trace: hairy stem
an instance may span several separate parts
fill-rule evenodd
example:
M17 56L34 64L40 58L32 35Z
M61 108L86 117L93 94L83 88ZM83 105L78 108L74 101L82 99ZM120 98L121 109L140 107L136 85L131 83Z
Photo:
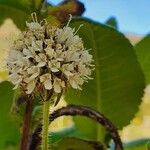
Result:
M49 116L49 124L57 118L64 115L66 116L71 115L69 116L74 116L78 115L85 116L92 119L96 121L104 127L107 131L111 137L114 141L115 145L115 150L123 150L123 148L122 143L116 128L115 127L104 115L99 112L96 111L88 107L84 106L73 105L69 105L67 106L57 110L51 114ZM40 137L39 135L42 129L41 130L41 125L38 125L38 126L35 130L32 136L31 144L31 148L32 146L36 149L37 148L39 143L37 143L36 138L37 140L37 137L40 142Z
M30 126L32 114L32 106L33 100L31 96L32 95L26 97L26 108L24 118L22 133L22 137L21 141L20 150L28 150L29 146L29 142L30 130Z
M43 120L42 135L42 150L50 150L48 146L48 133L49 119L49 114L50 100L46 101L44 101L43 104Z

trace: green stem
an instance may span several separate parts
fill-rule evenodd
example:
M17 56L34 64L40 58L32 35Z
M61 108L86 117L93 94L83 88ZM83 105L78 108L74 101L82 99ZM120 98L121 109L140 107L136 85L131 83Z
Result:
M48 144L48 132L49 118L49 114L50 100L43 102L43 121L42 136L42 150L50 150Z

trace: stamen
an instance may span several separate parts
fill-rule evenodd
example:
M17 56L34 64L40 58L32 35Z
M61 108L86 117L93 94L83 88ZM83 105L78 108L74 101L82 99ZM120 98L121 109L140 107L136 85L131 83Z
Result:
M67 24L66 27L68 27L72 19L72 15L70 13L69 16L70 16Z
M89 48L91 49L86 49L87 51L91 51L93 49Z
M35 12L31 14L31 15L33 22L38 22L36 13Z
M40 23L41 27L42 25L46 25L47 24L47 20L45 19L43 19Z
M74 34L74 35L77 34L77 33L83 25L82 23L78 28Z

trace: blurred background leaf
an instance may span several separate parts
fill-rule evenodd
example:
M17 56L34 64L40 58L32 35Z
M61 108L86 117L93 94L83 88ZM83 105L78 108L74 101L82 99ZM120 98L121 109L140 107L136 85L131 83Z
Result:
M115 17L111 17L107 20L106 20L105 24L115 29L118 29L118 25L117 21Z
M75 136L75 130L76 132L75 127L76 126L70 126L72 127L65 128L59 131L52 132L54 131L50 132L49 133L49 140L50 138L49 142L52 142L49 144L54 144L66 137L72 136L71 137L73 136L71 135Z
M31 7L32 5L32 1L28 0L0 0L0 9L2 13L1 12L0 18L0 23L1 25L6 18L11 18L14 22L19 28L24 29L25 25L25 21L27 20L29 16L32 11Z
M74 0L66 0L61 2L58 6L54 6L47 2L48 1L40 0L31 0L33 1L27 0L0 0L0 9L2 13L1 12L0 19L0 24L2 24L6 18L11 18L14 22L20 29L24 29L26 26L25 22L31 18L30 16L32 12L36 12L38 14L38 18L39 18L44 15L47 19L49 21L54 24L56 22L55 24L64 23L68 20L70 14L74 16L81 16L85 10L84 6L81 2Z
M89 83L84 86L82 92L69 91L66 98L69 103L80 104L84 105L89 106L101 112L111 120L117 128L121 129L123 126L127 125L134 116L138 109L138 105L140 104L144 86L144 78L139 64L135 55L134 50L132 46L129 42L124 36L124 35L113 29L109 27L92 21L87 19L75 19L71 24L71 26L78 28L81 24L85 25L79 30L78 34L82 37L84 42L87 49L92 48L91 53L93 54L95 62L95 67L96 69L93 76L94 80L89 81ZM76 117L75 120L77 127L86 137L94 139L98 139L102 136L102 131L99 126L92 122L87 119Z
M85 8L83 3L77 0L65 0L63 1L59 4L56 6L51 6L47 7L48 11L47 10L48 18L51 19L51 17L55 17L61 24L63 24L67 22L70 16L70 15L75 16L81 16L85 10Z
M124 145L124 150L149 150L150 146L150 139L140 139L132 141L122 144ZM115 144L111 144L110 146L110 150L115 150L114 145Z
M149 84L150 82L150 34L149 34L145 37L139 42L135 45L136 53L141 66L144 74L145 75L146 83Z
M15 146L16 147L18 145L20 137L18 125L13 119L13 117L11 115L11 108L13 97L13 93L12 86L9 82L5 81L5 82L0 83L0 107L1 105L0 114L0 149L2 150L6 150L11 147Z

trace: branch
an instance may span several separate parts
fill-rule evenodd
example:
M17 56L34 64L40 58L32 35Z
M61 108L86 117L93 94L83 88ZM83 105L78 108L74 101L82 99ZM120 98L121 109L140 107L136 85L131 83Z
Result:
M67 116L77 116L75 115L85 116L94 120L103 126L107 131L110 135L111 137L114 141L115 145L115 149L118 150L123 150L123 148L121 140L116 128L115 127L104 115L88 107L84 106L73 105L69 105L67 106L62 108L55 111L51 114L50 114L49 118L49 122L51 122L55 120L57 118L64 115ZM32 137L31 145L35 145L35 143L32 143L37 141L33 138L35 137L39 137L39 132L41 132L41 125L39 125L32 136ZM38 144L37 142L36 144Z
M55 7L52 7L50 10L49 8L47 14L51 16L55 16L61 24L63 24L67 22L70 16L70 14L73 16L80 16L84 13L85 9L84 4L81 2L77 0L64 0L64 1L60 3L60 4Z

